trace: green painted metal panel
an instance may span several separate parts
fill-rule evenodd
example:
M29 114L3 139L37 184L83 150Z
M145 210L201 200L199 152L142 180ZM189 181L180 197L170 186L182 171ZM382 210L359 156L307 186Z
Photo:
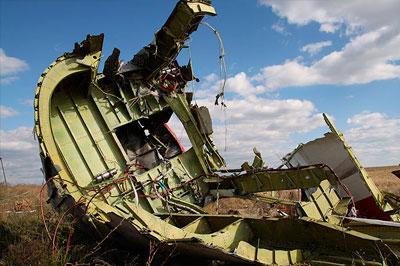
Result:
M223 174L219 170L225 163L212 141L211 128L202 126L194 106L187 100L192 95L184 93L186 81L179 73L173 78L180 79L170 92L163 82L162 75L173 72L178 65L172 65L187 38L196 30L204 15L216 15L213 7L205 1L180 1L170 17L150 45L142 49L138 54L145 57L146 66L138 64L140 72L130 71L118 73L124 82L118 82L114 78L98 72L103 36L90 36L70 53L57 59L40 77L35 98L35 128L43 155L62 169L59 173L47 179L56 185L55 201L64 194L70 194L76 201L83 200L88 208L87 217L89 222L116 227L123 218L124 225L117 229L121 235L126 235L133 242L138 238L165 242L182 247L184 251L199 252L212 258L220 258L234 262L282 265L307 264L337 265L350 261L362 253L366 265L373 265L384 255L392 263L400 249L397 238L392 239L388 236L399 231L392 229L380 234L376 228L354 226L346 229L333 211L340 208L344 216L349 198L338 196L337 190L340 185L334 172L326 165L314 165L293 169L263 169L261 154L257 155L257 163ZM234 195L254 199L254 192L300 189L309 191L309 202L292 202L287 204L302 207L302 215L285 218L250 218L238 215L208 215L202 208L211 191L221 188L233 190ZM118 129L135 122L138 130L143 130L140 140L150 146L157 159L153 162L155 166L148 169L129 160L123 141L117 137ZM162 124L164 119L157 120L153 114L168 115L171 109L180 120L193 147L185 152L179 152L168 158L161 155L174 141L170 138L163 139L165 132L147 125L146 121ZM94 183L94 177L114 167L118 172ZM378 192L370 185L371 192L380 200ZM283 204L278 199L271 198L269 202ZM130 63L139 63L135 57Z

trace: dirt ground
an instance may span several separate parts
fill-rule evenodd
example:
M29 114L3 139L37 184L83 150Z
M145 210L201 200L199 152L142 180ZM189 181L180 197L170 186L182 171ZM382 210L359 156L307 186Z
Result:
M9 212L37 212L39 205L39 195L41 186L37 185L18 185L5 188L4 185L0 191L0 219ZM221 198L218 203L219 205L218 212L228 214L251 214L255 216L274 216L278 213L270 210L271 205L256 201L240 198ZM382 166L380 167L367 167L366 169L368 173L380 190L389 192L400 195L400 179L391 173L396 170L400 170L400 166ZM286 199L298 200L298 193L291 191L281 192L276 196ZM204 208L211 213L216 213L216 203L212 203ZM44 200L47 193L44 189L43 194Z
M68 224L61 228L57 238L58 248L55 255L50 251L52 244L47 238L43 223L40 217L39 198L41 185L19 185L6 187L0 183L0 265L62 265L66 261L80 262L80 265L113 265L108 263L118 261L125 265L142 265L147 263L149 256L116 249L112 246L104 246L100 251L86 258L88 252L92 254L91 249L97 245L97 241L87 242L87 238L83 240L74 240L68 255L65 251L66 237L71 230ZM294 211L294 206L277 203L267 203L258 197L258 201L240 198L223 198L218 200L218 212L215 201L204 208L208 213L231 214L237 214L252 217L269 217L280 216L279 210L291 215ZM400 195L400 179L390 172L400 170L400 166L368 167L368 173L382 191L386 191ZM51 233L55 228L60 216L53 212L49 205L44 203L44 211ZM298 200L299 194L295 191L284 191L274 195L286 199ZM47 194L44 188L43 197L45 203ZM184 257L182 265L187 265ZM114 250L110 255L107 250ZM159 260L163 260L163 256L159 256ZM204 262L200 265L210 265ZM80 235L75 232L74 237ZM87 259L82 261L82 256Z
M8 214L12 212L23 213L32 213L37 212L39 205L39 197L41 186L37 185L27 185L22 184L18 185L5 187L4 185L1 185L0 190L0 220ZM45 202L46 189L44 189L43 193Z
M396 177L392 172L395 171L400 170L400 165L396 166L388 166L374 167L370 167L366 168L367 171L369 175L374 181L380 190L390 192L395 194L400 195L400 178Z
M266 216L273 217L281 216L276 210L282 210L289 215L294 213L294 207L281 204L274 204L240 198L223 198L218 200L218 208L216 202L211 203L204 208L208 213L231 214L238 214L253 217L262 217ZM382 166L380 167L367 167L366 169L368 173L380 190L396 194L400 196L400 179L391 173L396 170L400 170L400 166ZM294 191L283 191L274 196L284 199L293 200L299 200L299 194ZM265 193L266 197L271 193Z

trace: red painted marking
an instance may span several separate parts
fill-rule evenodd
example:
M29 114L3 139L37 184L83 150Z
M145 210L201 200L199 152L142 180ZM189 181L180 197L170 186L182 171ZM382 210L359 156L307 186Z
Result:
M377 204L372 196L369 197L356 202L355 201L355 206L358 212L357 211L357 216L363 218L377 219L381 220L390 221L392 220L390 216L383 211Z
M186 152L185 151L185 149L181 143L178 139L176 135L173 131L166 122L165 124L164 122L164 127L168 130L175 140L179 146L181 150L182 153Z
M168 92L175 91L179 84L175 76L173 76L169 74L165 74L160 77L160 89ZM171 84L166 85L165 83L166 81L170 83Z

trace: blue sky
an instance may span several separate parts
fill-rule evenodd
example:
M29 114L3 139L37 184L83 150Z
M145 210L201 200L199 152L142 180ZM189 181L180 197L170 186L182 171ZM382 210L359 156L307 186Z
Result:
M336 1L298 1L248 0L220 1L214 0L214 5L218 13L218 17L211 17L205 20L218 29L224 42L229 80L226 88L228 108L225 115L211 104L219 86L218 43L212 32L206 27L200 27L190 40L192 57L195 73L202 81L196 88L199 103L209 106L215 118L215 140L222 150L225 137L228 142L226 156L229 162L237 165L242 160L251 160L251 148L256 145L270 163L276 163L280 157L300 143L322 135L327 129L322 122L321 113L327 112L345 134L365 165L399 164L400 160L400 103L400 24L395 10L400 10L399 1L382 1L378 4L372 1L354 1L352 5ZM87 34L106 33L103 54L107 57L115 46L121 48L121 58L127 60L144 45L151 41L154 33L164 22L173 8L176 1L155 0L121 1L22 1L0 0L0 47L1 83L0 93L1 109L0 124L1 128L0 143L1 153L12 182L39 182L40 176L37 149L30 133L33 123L32 101L37 80L41 73L57 56L72 49L74 42L83 40ZM188 53L185 49L179 58L184 64L188 59ZM225 134L224 118L228 126Z

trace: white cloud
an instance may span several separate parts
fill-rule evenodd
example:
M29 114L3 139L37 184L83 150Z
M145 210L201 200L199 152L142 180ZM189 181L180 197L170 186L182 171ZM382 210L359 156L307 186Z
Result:
M39 183L43 181L43 176L40 170L41 165L40 162L38 145L33 137L32 128L24 127L19 127L12 130L0 130L0 155L3 160L7 178L10 183Z
M321 42L311 43L304 46L300 49L301 51L309 53L310 55L314 55L320 52L324 47L328 47L332 45L332 42L330 41L323 41Z
M240 73L228 79L226 90L230 98L225 100L227 107L225 111L219 106L214 105L214 97L218 90L220 83L216 75L210 75L203 84L203 88L207 88L206 93L201 89L196 92L201 95L195 102L200 106L208 106L213 120L213 126L214 130L213 139L219 150L228 163L228 167L238 168L244 161L252 161L253 155L251 148L256 147L262 153L263 157L269 166L276 166L280 163L279 159L299 144L293 140L299 133L302 139L308 133L323 126L328 131L320 113L312 102L306 100L292 99L270 99L256 90L256 78L248 76L244 73ZM400 117L390 117L381 113L362 112L349 118L347 122L350 128L344 132L347 140L353 147L356 154L360 159L363 165L368 166L396 164L400 163ZM176 134L186 147L190 147L189 141L183 128L175 117L170 123Z
M227 106L226 115L220 107L208 104L211 114L214 119L214 127L215 131L214 138L218 147L223 151L226 142L226 151L224 155L230 165L236 167L246 160L253 160L252 148L255 147L262 153L264 158L270 163L276 163L280 157L292 149L290 138L294 133L304 133L309 132L323 125L322 115L318 113L314 105L310 101L294 99L281 100L258 97L250 97L252 98L225 100ZM223 123L226 118L226 129ZM204 101L203 104L210 101Z
M373 165L377 165L400 164L400 117L389 117L385 114L377 112L369 112L365 111L349 118L347 122L351 127L345 134L349 142L353 147L357 155L363 164L368 166Z
M3 150L18 151L27 149L31 149L36 146L36 145L33 138L33 132L32 128L24 127L20 127L12 130L0 130L0 139L2 140L0 144L1 149Z
M3 85L7 85L19 78L15 75L17 74L28 69L28 64L24 61L15 57L8 56L2 48L0 48L0 84Z
M220 106L214 106L214 98L220 87L221 82L215 74L209 75L196 91L196 103L200 106L208 106L213 122L214 132L213 136L215 143L230 167L238 167L245 161L251 161L254 156L251 148L256 147L263 155L269 165L278 165L280 158L297 145L289 139L295 134L307 133L325 124L322 117L311 101L295 99L273 99L267 98L262 93L266 91L265 87L258 84L256 77L250 77L243 71L227 79L225 91L230 96L224 101L227 106L226 111ZM178 119L173 119L171 126L186 148L189 142L185 136L185 132L179 125Z
M213 97L217 94L221 82L215 74L207 76L196 91L197 96L196 103L200 106L204 105L209 108L213 121L214 133L212 138L230 167L238 167L245 161L251 161L253 157L252 148L256 146L262 154L268 165L277 166L281 157L298 145L293 139L305 138L307 133L319 128L323 127L328 131L320 113L311 101L296 99L269 99L262 93L269 89L259 84L258 76L249 76L245 73L241 72L227 79L226 93L230 96L225 101L227 108L225 112L220 106L215 106ZM391 118L381 113L363 112L352 117L347 120L350 129L345 131L345 137L354 148L357 155L365 166L396 164L400 163L400 118ZM184 130L177 119L173 119L172 124L176 134L186 147L190 146ZM224 150L226 141L226 152Z
M242 72L240 72L234 76L227 79L226 84L227 91L235 93L243 97L248 97L265 92L267 90L266 89L263 85L259 85L255 84L251 77L248 77L246 73Z
M0 118L4 118L13 117L19 114L20 113L11 107L6 106L2 105L0 105Z
M262 5L271 6L273 11L281 17L287 19L290 24L305 25L314 22L320 23L320 31L332 32L336 31L343 25L346 29L347 33L355 33L361 28L368 30L374 30L379 28L383 25L390 25L394 23L398 24L398 12L400 9L400 2L396 0L388 0L382 1L378 4L373 0L333 1L317 1L301 0L293 1L271 0L258 0Z
M339 26L338 24L332 23L322 23L320 26L320 31L326 32L329 33L334 33L337 29L338 31Z
M340 50L335 51L323 57L309 65L297 59L288 60L282 64L264 67L261 72L265 86L270 89L275 89L292 86L303 86L321 84L339 84L343 85L354 84L364 84L376 80L396 79L400 77L400 66L392 63L400 59L400 21L397 14L400 9L400 1L392 0L383 1L378 4L371 0L338 1L292 1L260 0L261 5L272 6L272 10L282 18L286 18L289 23L303 26L312 22L319 23L321 31L334 32L343 28L348 35L352 36L347 44Z
M279 21L279 22L273 24L271 27L273 30L281 34L287 36L291 34L287 31L287 30L283 22Z
M8 85L12 83L13 81L18 80L18 77L16 76L4 76L4 77L0 75L0 85Z
M20 104L31 107L33 106L34 100L32 99L20 99L19 102Z

